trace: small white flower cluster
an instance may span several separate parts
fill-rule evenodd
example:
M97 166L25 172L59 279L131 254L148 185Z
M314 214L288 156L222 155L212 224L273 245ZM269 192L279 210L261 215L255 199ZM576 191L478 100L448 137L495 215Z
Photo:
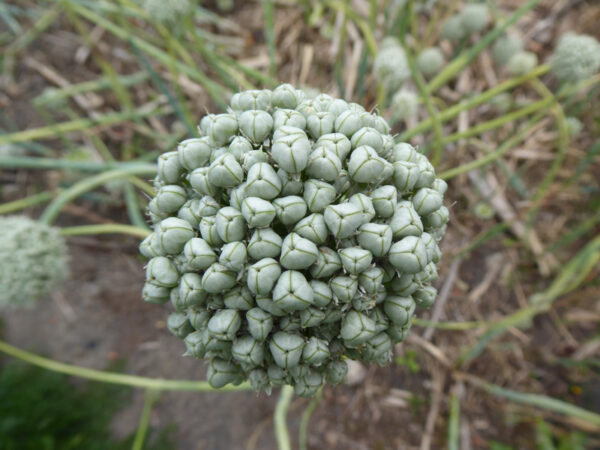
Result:
M442 25L440 32L441 37L447 39L452 42L458 42L484 30L487 26L491 19L489 11L486 5L481 3L473 3L466 5L461 12L452 16L448 19Z
M64 282L68 276L69 271L66 245L58 230L23 216L0 216L0 306L28 307L34 305L41 297L50 293Z
M450 214L442 203L447 184L435 176L434 168L425 156L406 143L395 144L386 120L355 104L323 94L311 98L286 83L273 90L251 90L233 95L228 113L204 116L198 128L203 137L186 140L174 151L160 155L155 183L157 193L148 206L155 231L139 245L141 253L149 259L142 298L155 304L171 302L176 311L168 317L167 326L177 336L184 340L189 354L209 360L208 380L214 388L248 379L256 390L270 390L271 386L292 384L297 395L312 396L325 381L336 384L344 379L347 369L344 357L385 364L391 359L393 345L406 339L416 306L430 307L437 294L431 282L437 278L436 265L441 255L437 242L442 238Z
M550 61L552 73L561 81L575 82L587 79L593 76L600 70L600 44L594 37L586 35L580 35L573 33L566 33L561 37L553 55Z

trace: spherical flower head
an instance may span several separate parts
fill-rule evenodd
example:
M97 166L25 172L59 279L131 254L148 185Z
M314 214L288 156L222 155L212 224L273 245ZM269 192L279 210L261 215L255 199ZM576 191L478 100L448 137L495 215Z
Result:
M507 92L502 92L493 97L490 101L491 106L499 112L502 113L506 113L512 107L513 103L513 99L511 94Z
M573 33L566 33L561 37L553 55L550 61L552 73L561 81L575 82L587 79L597 73L600 68L600 44L594 37L586 35L580 35Z
M497 39L492 48L492 55L495 62L500 66L506 66L512 57L523 50L523 43L520 37L513 35L504 35Z
M462 23L460 14L452 16L443 23L440 32L441 37L447 39L452 42L458 42L466 36L465 29Z
M445 62L443 53L439 47L432 47L424 50L418 55L417 62L418 67L421 72L427 77L431 77L440 72L443 67Z
M420 103L418 95L414 91L407 89L401 89L393 96L391 104L393 111L393 115L400 120L415 117L418 111L418 108Z
M473 3L467 5L460 14L461 23L468 35L474 34L481 31L486 28L490 20L489 10L485 4L477 4Z
M374 75L378 82L382 85L386 92L390 93L395 91L401 87L404 81L410 78L411 74L404 50L395 38L386 38L383 42L381 48L376 57L374 63Z
M577 117L571 116L566 118L567 128L570 136L572 137L576 136L582 132L583 128L583 124Z
M538 60L537 55L534 53L526 51L521 51L513 56L508 62L507 69L510 74L514 76L519 76L524 75L530 72L537 66Z
M394 344L406 339L416 307L430 307L437 293L431 284L436 278L441 252L438 245L450 215L442 203L447 184L436 176L431 162L408 143L395 144L386 120L360 106L322 93L313 96L286 84L272 90L245 91L233 95L227 113L210 115L201 121L201 137L183 141L176 150L159 156L156 195L148 204L154 231L140 244L140 252L149 259L142 296L149 303L171 303L175 311L167 319L167 328L186 343L187 354L208 359L208 382L216 388L248 379L254 389L268 391L274 386L292 384L297 395L311 396L326 382L340 384L347 372L346 357L376 364L389 364ZM404 115L415 106L415 94L410 106L402 107Z
M28 307L34 305L41 297L50 293L61 285L66 279L69 273L66 245L58 230L23 216L2 216L0 220L0 259L2 263L0 267L0 306Z
M156 21L165 25L170 25L174 24L192 12L195 5L193 0L145 0L143 6L151 18Z

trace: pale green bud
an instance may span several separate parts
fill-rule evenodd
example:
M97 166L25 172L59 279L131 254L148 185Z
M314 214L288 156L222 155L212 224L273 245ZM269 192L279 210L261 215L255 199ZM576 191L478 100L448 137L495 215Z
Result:
M346 202L335 205L331 205L326 208L324 214L324 220L332 235L337 239L342 239L351 236L363 222L363 217L362 210L353 203Z
M225 294L223 297L225 307L231 309L236 309L242 311L246 311L251 309L255 306L254 301L254 297L249 289L245 286L237 286Z
M248 374L248 379L254 391L258 392L265 390L269 395L271 391L271 387L269 382L269 378L266 371L261 368L257 368L252 370Z
M331 134L326 134L319 137L315 144L315 148L322 147L336 154L341 161L345 161L346 158L352 149L352 145L350 140L344 134L340 133L329 133Z
M368 315L371 320L375 323L375 333L379 334L384 331L389 327L390 322L383 310L381 306L379 306L374 308L370 311Z
M256 303L259 307L261 309L267 312L276 317L280 317L282 321L287 314L287 313L274 303L272 298L267 296L263 296L257 295L256 298Z
M200 308L198 309L194 307L190 307L187 312L187 316L190 323L195 329L199 331L203 331L206 327L211 316L210 312L205 309Z
M355 347L371 339L375 334L375 323L367 316L359 312L351 310L342 318L342 325L340 335L347 346Z
M368 146L374 149L380 156L383 152L383 138L381 133L375 129L370 127L363 127L353 134L351 139L351 143L353 148L357 148L363 146Z
M178 152L176 151L172 151L161 154L158 158L157 165L157 177L165 183L174 184L178 183L183 172L183 169L179 161Z
M363 126L360 114L350 109L343 112L336 118L334 128L336 133L340 133L344 135L349 138L359 130Z
M325 312L317 308L313 307L308 307L310 308L305 309L300 312L299 318L300 328L308 328L315 327L321 324L325 317Z
M417 65L419 69L426 77L430 78L438 74L442 69L445 63L444 56L440 48L438 47L430 47L420 52L417 58Z
M434 302L437 295L437 290L432 286L425 286L419 289L418 289L412 294L412 298L417 305L424 308L428 308L432 306Z
M173 213L179 210L184 203L186 202L187 196L185 189L177 185L165 185L159 189L153 201L156 202L156 206L161 212L169 214Z
M580 35L570 32L563 35L560 39L554 53L551 58L550 63L552 72L560 81L575 82L587 79L597 73L600 68L600 44L596 38L586 35Z
M220 246L223 242L217 230L218 227L217 224L216 216L207 216L202 218L199 225L199 229L202 239L204 239L209 246L216 247Z
M299 270L307 268L316 262L318 254L317 246L311 241L300 236L299 234L292 232L283 241L281 251L280 262L283 267L294 270Z
M326 361L330 357L329 344L327 341L313 336L307 342L303 350L302 358L304 362L308 364L315 365L319 365Z
M250 228L259 228L268 227L275 217L276 213L275 206L267 201L257 197L246 197L242 203L242 214Z
M238 210L232 207L225 207L220 209L216 216L216 226L217 232L222 240L227 243L242 240L245 236L245 222L242 213Z
M236 136L231 142L228 147L228 152L235 157L238 162L241 161L243 155L253 150L253 146L245 137L241 136Z
M205 346L204 346L202 333L198 331L194 331L186 336L184 340L188 354L200 359L204 357L206 352Z
M368 294L375 294L379 290L382 285L384 273L383 269L376 267L371 267L361 272L358 278L359 286L361 288Z
M240 328L241 324L241 319L238 311L231 309L221 309L223 310L216 311L208 323L207 326L209 334L215 338L222 340L232 341L235 337L237 332Z
M381 218L387 218L392 217L396 210L398 193L395 187L390 185L385 185L374 190L370 195L377 216Z
M207 195L213 197L217 196L218 189L215 185L210 182L209 176L210 168L208 167L202 167L194 170L188 175L188 180L193 189L197 192L202 195Z
M272 96L272 92L268 90L248 90L240 93L237 101L240 111L253 110L259 110L266 111L270 109Z
M176 336L181 339L183 339L189 334L195 331L189 322L186 315L181 313L172 313L168 316L166 325L169 330Z
M422 216L425 216L439 209L442 205L443 200L443 196L438 192L432 189L428 188L420 188L415 194L412 199L412 202L417 213Z
M238 366L231 362L218 358L212 358L210 361L206 377L211 387L216 389L221 388L230 383L235 383L241 380L243 376Z
M287 196L278 198L273 201L273 206L275 207L277 216L280 222L286 225L291 225L295 224L304 217L307 211L307 206L305 201L301 197L295 196Z
M264 258L274 258L280 255L282 243L283 240L280 235L276 233L270 228L265 228L263 229L257 229L253 234L248 244L247 252L250 257L256 260Z
M526 51L522 51L515 54L509 61L507 67L508 72L513 76L519 76L527 74L533 70L537 66L538 62L538 58L536 54L531 52Z
M416 211L412 203L408 201L398 202L396 211L389 222L394 238L397 238L407 236L419 236L423 231L423 225L420 216Z
M420 238L413 236L407 236L392 245L389 252L389 260L392 265L404 273L416 273L421 271L427 263L427 255L425 246L423 242Z
M261 365L264 359L264 348L262 343L250 336L244 336L234 340L233 343L231 353L234 359L238 361L255 367Z
M197 168L205 166L209 161L212 150L209 140L206 136L202 138L194 138L185 140L179 143L177 153L178 151L178 158L180 165L188 171L192 171Z
M225 154L216 159L210 166L208 174L209 181L212 185L220 187L233 187L238 185L244 180L244 171L233 155L229 153L225 153Z
M501 66L505 66L512 57L523 50L523 42L517 35L504 35L496 40L492 48L492 55L495 63Z
M143 300L149 303L157 304L161 304L165 303L169 301L170 289L166 287L157 285L151 282L146 282L143 287L142 294Z
M411 274L404 273L399 276L396 276L392 281L390 287L392 292L400 296L408 296L412 294L419 286L415 280L415 275Z
M145 238L140 244L139 249L141 254L145 257L150 259L156 256L164 256L165 253L160 244L160 241L157 233L155 231Z
M336 116L329 112L316 112L307 116L306 125L307 130L313 139L317 139L322 136L333 132Z
M271 133L273 129L273 119L268 112L259 110L245 110L239 117L239 127L242 134L255 144L261 144Z
M320 247L318 250L317 260L314 265L310 269L311 276L318 279L321 278L326 278L330 276L342 267L341 261L339 255L332 249L325 247Z
M300 379L298 379L294 385L294 391L297 396L302 397L311 397L315 395L320 387L323 385L323 375L318 372L314 371L310 371L309 373Z
M308 165L306 169L306 173L313 178L320 179L327 181L332 181L336 179L342 168L342 164L337 155L323 147L318 147L312 151L308 160Z
M385 160L377 155L376 151L372 148L368 146L361 146L352 151L348 164L348 172L352 179L359 183L375 183L384 179L382 175L390 164Z
M338 177L334 180L333 186L337 193L341 195L345 194L352 186L352 182L350 176L346 170L342 170L338 173Z
M440 36L451 41L455 43L461 40L466 36L466 32L463 26L460 15L453 15L443 23L440 32Z
M281 194L282 196L295 195L302 195L304 187L300 174L291 174L280 168L277 172L277 174L281 181L282 185Z
M357 239L361 247L370 251L374 256L379 257L385 256L391 247L392 241L392 229L389 225L383 224L368 223L363 225L360 227Z
M219 204L213 197L209 196L203 196L198 203L197 215L200 217L213 216L217 213L220 208Z
M273 114L274 125L274 129L277 129L283 126L288 126L295 127L303 130L306 126L306 120L303 114L299 112L292 109L277 109Z
M339 251L340 258L343 266L346 271L353 275L357 275L366 270L371 264L373 255L369 251L359 247L350 247Z
M484 4L471 3L466 6L460 14L460 20L467 34L473 34L481 31L485 29L490 20L490 15L487 6Z
M362 350L367 360L373 361L383 365L388 364L391 359L392 341L388 334L382 331L381 333L377 334L367 342L361 350Z
M339 276L332 279L330 283L331 288L333 292L338 300L344 303L349 303L356 294L358 289L358 284L357 279L346 276Z
M234 114L220 114L214 116L212 122L211 122L207 131L208 136L216 146L221 146L229 142L238 132L238 121Z
M294 232L307 239L317 244L323 244L327 239L329 233L322 214L314 213L299 221L294 228Z
M217 263L213 263L204 273L202 277L202 286L205 291L211 294L217 294L222 293L231 288L236 284L236 273L230 270L224 265Z
M294 270L289 270L282 273L273 289L273 300L276 305L286 312L297 311L305 309L313 304L314 295L311 287L302 273Z
M268 200L271 200L277 197L281 191L281 181L272 167L267 163L258 163L249 168L246 185L246 196L253 196Z
M188 222L194 228L198 228L201 217L200 212L199 214L200 201L194 198L185 202L177 212L177 217Z
M173 262L167 258L162 256L158 256L153 258L148 262L146 270L146 280L156 285L166 287L171 287L176 286L179 280L179 274Z
M238 273L245 265L247 260L247 250L245 245L243 242L235 241L226 244L222 247L220 256L219 257L219 263L231 270Z
M197 273L184 273L179 281L178 292L178 300L177 305L180 307L177 309L186 309L192 306L198 306L202 304L206 298L206 293L202 286L202 278Z
M289 173L299 173L305 169L308 163L311 150L311 146L310 142L302 130L297 129L303 133L300 133L280 137L274 141L271 151L272 158L282 169Z
M245 172L249 172L251 167L256 164L261 163L266 163L269 158L266 152L259 150L252 150L242 155L240 161Z
M357 206L361 209L362 220L362 224L369 223L375 216L375 211L372 200L369 196L359 193L360 194L355 194L349 198L349 202Z
M346 362L342 360L334 360L327 364L326 369L326 376L327 380L330 384L335 385L340 384L345 378L348 372L348 367Z
M332 185L320 180L310 179L304 183L304 188L303 197L308 207L311 212L321 212L329 205L333 202L337 194L336 190Z
M247 286L255 295L265 295L270 293L281 274L281 269L278 262L272 258L263 258L254 264L248 267L247 276Z
M277 366L285 369L289 369L297 366L302 356L303 349L305 344L304 339L296 334L283 332L277 332L271 337L269 344L269 348L274 361Z
M267 369L267 373L269 378L270 383L274 386L281 386L289 382L289 378L286 372L281 368L275 364L271 364Z
M158 224L157 229L160 245L166 254L177 254L181 252L187 241L188 241L195 236L194 230L189 223L179 218L170 217L163 220Z
M282 84L273 90L272 95L271 101L272 105L276 107L293 109L297 107L300 102L304 99L304 94L300 91L296 89L290 84Z
M311 280L309 283L313 291L314 300L313 300L316 307L324 307L330 304L333 298L333 293L331 289L327 283L321 281L315 280Z
M412 318L416 307L415 303L411 297L388 296L383 303L383 309L388 318L395 324L399 326L404 326L408 324Z
M419 179L420 173L418 165L414 163L406 161L397 161L393 163L394 172L393 177L394 184L400 192L412 190Z

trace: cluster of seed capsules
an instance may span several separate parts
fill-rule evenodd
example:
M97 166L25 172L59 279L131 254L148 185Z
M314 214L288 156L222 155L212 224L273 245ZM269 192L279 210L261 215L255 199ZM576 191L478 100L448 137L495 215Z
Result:
M145 301L162 304L170 301L175 309L166 322L172 333L185 341L188 354L209 360L207 379L214 388L248 380L256 390L270 390L271 386L292 384L297 395L312 396L324 382L341 383L347 372L346 358L384 364L390 361L393 345L406 339L416 306L430 307L437 294L431 283L437 277L436 265L441 255L437 242L442 238L449 213L442 203L447 184L436 176L428 159L407 143L395 144L386 120L358 105L323 94L311 98L286 83L273 90L250 90L233 95L228 113L204 116L198 128L203 137L183 141L176 150L159 156L156 192L148 207L155 231L139 246L143 255L150 258L143 295Z

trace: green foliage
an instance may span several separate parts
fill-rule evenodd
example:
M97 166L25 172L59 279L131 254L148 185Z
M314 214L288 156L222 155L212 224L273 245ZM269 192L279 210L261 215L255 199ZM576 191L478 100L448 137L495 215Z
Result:
M406 351L404 356L396 356L394 360L395 364L398 366L406 367L411 373L415 374L419 373L420 369L421 369L419 364L417 360L417 354L415 350L410 349Z

